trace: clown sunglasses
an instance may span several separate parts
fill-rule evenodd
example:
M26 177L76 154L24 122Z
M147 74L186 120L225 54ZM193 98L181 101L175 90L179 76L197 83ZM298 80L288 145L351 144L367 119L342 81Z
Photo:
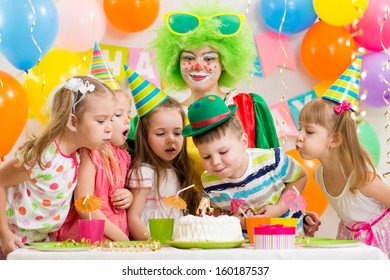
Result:
M245 20L245 16L241 14L235 13L219 13L211 16L201 17L191 13L172 11L164 14L164 18L166 25L171 33L177 35L182 36L192 31L194 31L200 27L204 18L210 18L214 20L218 20L220 23L217 29L222 36L226 37L230 37L235 35L239 33Z

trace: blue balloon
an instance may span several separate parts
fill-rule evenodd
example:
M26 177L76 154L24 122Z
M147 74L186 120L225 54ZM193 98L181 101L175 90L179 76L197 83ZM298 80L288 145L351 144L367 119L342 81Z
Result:
M2 41L1 44L1 51L8 61L17 68L26 71L36 65L41 58L46 54L54 42L58 29L58 13L55 4L52 0L29 0L31 1L0 0L0 32Z
M314 24L317 18L313 5L312 0L287 0L285 5L285 0L267 0L265 1L261 1L260 6L260 14L262 19L268 28L274 31L279 33L279 30L282 23L283 16L285 15L284 21L280 33L285 34L295 34L303 31L307 29Z

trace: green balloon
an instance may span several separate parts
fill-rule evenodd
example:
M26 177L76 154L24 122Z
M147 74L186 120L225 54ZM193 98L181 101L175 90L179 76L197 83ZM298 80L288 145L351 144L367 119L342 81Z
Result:
M362 145L367 151L371 156L375 166L379 165L380 155L380 142L376 133L372 126L366 121L364 120L359 120L358 122L358 126L357 131L359 140Z

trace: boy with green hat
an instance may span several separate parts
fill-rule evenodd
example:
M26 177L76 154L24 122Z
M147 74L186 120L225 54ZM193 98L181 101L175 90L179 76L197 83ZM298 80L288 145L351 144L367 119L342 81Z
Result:
M238 105L227 106L218 95L207 95L197 100L189 107L188 116L190 124L185 127L182 133L186 138L191 135L201 157L203 166L205 170L201 177L202 184L206 193L210 198L212 203L223 211L230 212L231 200L235 199L245 202L241 207L247 216L256 215L267 217L293 217L298 218L297 234L302 232L302 212L290 213L288 208L280 198L285 190L295 187L302 192L307 182L307 172L296 160L282 152L280 148L264 149L248 148L248 138L239 119L235 114ZM236 211L235 215L242 217L241 222L244 229L246 228L244 218L240 211Z

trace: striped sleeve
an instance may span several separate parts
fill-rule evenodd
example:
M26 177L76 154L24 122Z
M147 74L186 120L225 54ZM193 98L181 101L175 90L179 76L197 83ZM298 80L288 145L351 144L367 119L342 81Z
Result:
M276 158L276 166L275 170L276 172L284 183L288 183L296 181L299 177L301 173L301 169L302 167L300 163L290 156L282 152L279 148L275 148L275 151L277 155Z

